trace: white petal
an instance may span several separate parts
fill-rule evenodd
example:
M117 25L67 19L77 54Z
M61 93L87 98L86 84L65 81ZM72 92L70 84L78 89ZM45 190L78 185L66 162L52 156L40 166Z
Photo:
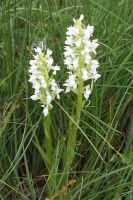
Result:
M87 101L91 93L90 89L90 85L87 85L85 89L84 96Z
M49 93L47 96L47 101L46 99L48 105L49 104L50 104L52 100L52 97Z
M32 94L31 99L35 101L39 99L39 96L37 95L33 95Z
M52 66L53 62L53 58L51 57L47 59L47 66L50 67Z
M47 56L51 56L52 55L52 51L49 49L47 49Z
M81 38L77 40L75 44L78 49L81 45Z
M32 65L36 65L36 60L30 60L29 64Z
M34 49L36 53L41 53L42 52L42 48L41 47L38 47L34 48Z
M44 107L43 112L44 116L47 116L48 114L48 108L46 107Z
M56 75L56 72L60 70L60 66L55 66L53 69L53 74Z
M82 72L83 72L82 76L83 80L86 80L84 81L88 80L88 73L86 69L83 69Z

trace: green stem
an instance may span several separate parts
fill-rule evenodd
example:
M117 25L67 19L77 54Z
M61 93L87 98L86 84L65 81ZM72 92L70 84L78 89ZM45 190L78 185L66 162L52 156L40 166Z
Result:
M45 140L46 154L48 158L48 164L49 168L48 171L51 171L52 163L52 155L53 155L52 151L53 151L51 133L50 129L51 125L50 114L48 114L48 116L44 118L44 128Z
M48 116L44 118L44 129L45 139L46 155L47 161L45 162L49 162L47 164L47 168L49 175L48 181L47 184L47 192L49 196L51 196L54 188L53 189L54 185L54 179L53 181L54 177L52 176L53 166L53 147L51 133L51 121L50 114L48 114Z
M83 107L83 102L82 98L83 92L83 87L84 83L82 79L81 78L78 90L77 98L77 102L75 116L74 121L75 119L75 123L72 124L70 128L69 126L69 132L68 143L67 147L68 145L68 158L69 162L68 164L68 168L69 170L71 166L74 159L75 154L75 150L77 137L77 133L78 127L80 123L81 112Z

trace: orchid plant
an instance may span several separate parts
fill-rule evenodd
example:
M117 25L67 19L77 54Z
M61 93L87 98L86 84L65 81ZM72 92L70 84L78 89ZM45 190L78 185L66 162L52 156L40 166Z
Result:
M42 44L35 49L34 59L30 61L30 66L29 70L30 76L29 82L31 82L34 90L34 94L30 98L35 101L39 100L43 108L44 120L44 130L46 143L45 144L45 151L39 148L36 141L36 145L41 154L43 158L49 173L49 180L48 184L49 190L52 185L54 179L51 175L53 160L53 150L51 131L51 123L50 112L53 107L52 102L55 98L60 99L60 93L64 91L66 93L74 92L76 99L74 111L70 115L68 126L68 138L65 144L64 149L63 156L62 160L64 169L67 164L67 171L69 172L72 167L72 164L75 157L75 151L78 129L80 123L81 115L82 110L88 100L93 89L93 85L97 80L100 76L97 70L99 68L99 64L96 58L96 50L99 45L97 39L92 39L94 27L89 25L86 27L82 22L84 17L82 14L78 20L73 19L74 25L67 28L65 45L64 52L64 65L66 66L67 74L66 80L63 85L61 89L56 81L56 75L60 70L60 66L56 65L53 65L52 51L49 49L44 49ZM68 176L64 178L67 181ZM50 191L48 196L51 196Z
M96 50L99 45L97 41L99 41L97 39L91 40L94 29L94 26L92 26L88 25L87 27L83 25L82 21L84 17L82 14L78 20L73 19L74 23L74 25L67 28L66 36L64 58L65 56L64 63L66 66L68 72L68 77L63 85L67 87L66 88L65 92L67 93L71 91L75 93L77 97L76 104L76 109L73 117L75 121L75 123L69 123L70 125L68 128L68 143L67 145L68 151L69 169L71 166L74 158L75 152L76 141L77 135L77 131L80 121L81 112L83 108L86 101L88 100L93 88L93 82L97 82L96 81L100 76L100 74L96 71L99 66L99 62L95 59L96 55Z

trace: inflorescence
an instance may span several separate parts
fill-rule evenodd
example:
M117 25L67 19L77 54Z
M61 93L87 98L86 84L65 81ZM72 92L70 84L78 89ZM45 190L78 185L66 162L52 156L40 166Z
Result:
M40 47L34 48L35 51L34 60L30 60L30 67L29 71L30 73L30 77L29 82L31 82L34 90L34 95L31 96L31 99L35 101L39 99L41 103L43 108L43 112L44 116L47 116L49 112L49 111L52 107L52 106L51 102L53 101L55 97L60 98L60 93L62 90L56 82L54 78L54 75L60 70L60 66L56 65L55 67L53 64L52 51L49 49L46 50L46 54L43 53L43 45L38 46Z
M84 17L82 14L78 20L73 19L74 23L74 26L71 26L67 28L66 36L64 57L65 57L64 63L66 66L68 70L68 77L64 85L66 88L65 92L67 93L71 91L77 93L78 87L81 83L82 82L84 81L84 96L86 100L88 99L91 92L90 80L92 80L96 81L100 76L100 74L98 74L97 69L99 67L99 63L98 62L95 58L96 52L96 48L100 45L96 42L99 40L93 40L91 39L94 29L94 27L89 25L86 27L82 24L82 21Z

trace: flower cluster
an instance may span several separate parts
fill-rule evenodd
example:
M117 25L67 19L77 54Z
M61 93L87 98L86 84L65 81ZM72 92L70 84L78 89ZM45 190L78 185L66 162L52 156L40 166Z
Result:
M67 28L66 36L64 57L65 57L64 63L69 71L67 80L65 82L64 86L66 86L66 93L70 91L77 93L78 87L81 83L82 81L84 86L83 90L84 96L86 100L88 99L91 92L90 80L92 80L96 81L100 76L100 74L98 74L97 69L99 67L99 63L96 59L95 61L96 49L98 46L97 40L92 40L91 38L93 33L94 27L89 25L86 28L82 23L82 21L84 17L82 14L78 20L73 19L74 21L74 26L71 26Z
M30 69L29 67L30 77L29 82L31 82L34 90L34 95L31 96L31 99L35 101L39 99L41 103L43 108L43 112L44 116L47 116L49 112L49 109L53 108L51 103L54 99L56 96L59 100L60 96L59 95L62 90L62 88L61 90L53 77L60 69L60 66L56 65L55 67L53 64L52 51L49 49L46 50L46 54L43 53L43 45L41 45L34 49L35 51L34 59L32 60L30 60Z
M66 88L65 93L72 91L77 94L83 94L85 99L88 100L91 93L93 84L101 75L97 71L99 64L97 60L95 59L96 55L96 50L99 45L97 39L92 39L93 32L95 27L88 25L87 27L83 25L82 21L84 17L82 14L78 20L73 19L74 25L67 28L65 45L64 60L64 64L66 65L68 72L67 71L68 76L64 84L63 84ZM53 101L55 97L60 98L60 93L62 90L56 82L53 76L60 70L60 66L56 65L55 67L53 64L52 51L49 49L45 50L45 55L43 52L43 44L34 49L35 51L34 59L30 61L30 69L29 67L30 77L29 82L31 82L34 90L34 95L30 96L32 100L40 100L43 108L43 112L44 116L47 116L52 106L51 102Z

